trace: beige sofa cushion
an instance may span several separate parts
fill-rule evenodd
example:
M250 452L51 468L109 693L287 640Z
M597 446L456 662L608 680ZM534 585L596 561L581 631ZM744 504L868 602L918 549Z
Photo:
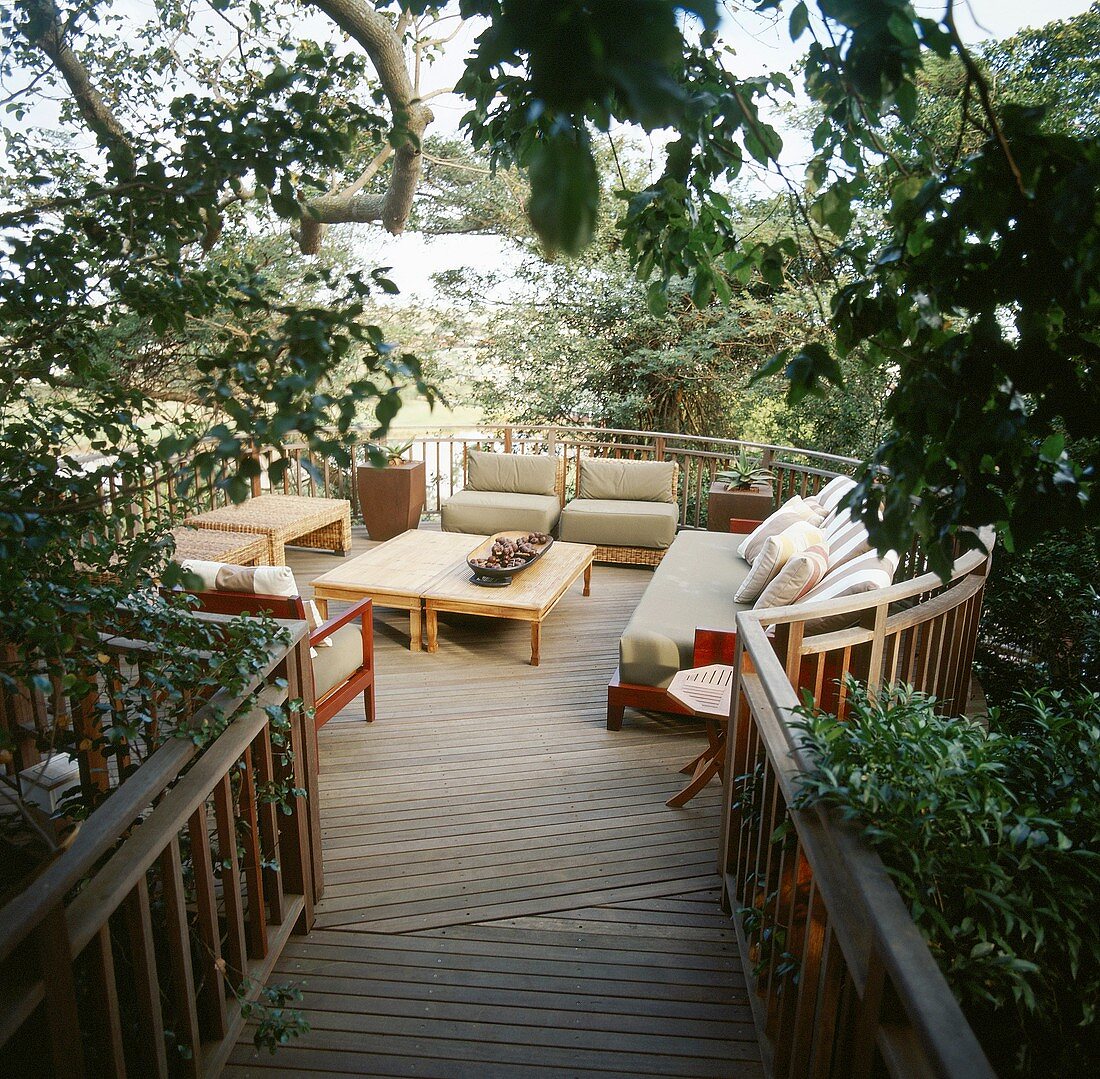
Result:
M362 628L359 621L354 621L335 631L327 640L332 646L317 651L313 658L313 669L316 699L320 699L343 682L363 664Z
M563 541L610 546L637 547L657 549L667 549L675 538L678 515L675 503L637 501L621 499L574 499L561 512L559 536Z
M469 451L467 455L467 490L486 492L502 492L533 495L556 495L557 462L554 458L546 456L511 454L480 451Z
M577 492L577 499L638 501L643 502L676 503L672 487L675 470L675 463L591 458L583 458L580 462L580 474Z
M696 627L735 630L735 614L751 606L730 601L750 567L733 555L740 537L726 532L686 531L677 536L645 590L620 639L620 681L665 688L675 673L692 665Z
M550 533L556 526L562 510L557 495L520 494L471 490L467 489L453 496L444 503L441 510L441 526L443 531L488 535L507 530L523 530Z

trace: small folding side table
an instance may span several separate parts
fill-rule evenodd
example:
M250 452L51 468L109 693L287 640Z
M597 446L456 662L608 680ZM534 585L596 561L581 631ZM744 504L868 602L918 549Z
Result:
M716 775L721 776L725 752L726 728L730 711L734 673L734 667L724 664L713 664L676 673L667 689L668 694L705 720L708 740L708 747L680 771L692 777L685 787L665 803L670 807L682 807L699 793Z

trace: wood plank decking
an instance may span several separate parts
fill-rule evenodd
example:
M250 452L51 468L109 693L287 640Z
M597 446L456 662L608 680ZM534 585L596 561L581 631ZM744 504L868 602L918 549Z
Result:
M230 1076L324 1073L382 1076L757 1076L759 1052L732 929L716 906L717 785L680 811L663 803L684 782L677 768L702 748L700 725L630 713L621 733L604 729L605 687L615 665L617 637L650 577L646 569L596 566L589 599L577 583L544 625L541 668L529 667L529 632L519 623L441 616L439 652L412 654L407 649L408 617L397 610L376 612L377 722L368 727L357 703L329 722L320 734L326 890L313 934L292 940L272 980L298 984L312 1032L272 1055L254 1050L247 1032L225 1071ZM325 554L288 550L288 560L302 585L336 563ZM367 547L362 529L356 529L355 554Z

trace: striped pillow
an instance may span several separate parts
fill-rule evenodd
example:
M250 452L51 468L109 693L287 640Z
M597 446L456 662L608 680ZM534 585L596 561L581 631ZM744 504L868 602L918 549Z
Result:
M750 563L754 562L765 542L769 537L776 536L792 525L800 521L806 521L815 526L820 523L821 515L805 504L801 497L795 495L762 522L738 547L738 554Z
M846 476L836 476L817 492L815 497L827 512L835 510L844 496L856 486L856 481Z
M734 595L735 602L746 603L755 599L772 579L779 573L790 559L801 551L814 544L823 544L824 538L818 529L806 521L797 521L777 536L770 536L764 541L748 575Z
M786 606L796 602L823 579L828 570L828 549L822 542L808 547L791 558L760 594L754 605L754 609Z
M868 531L862 521L852 517L850 510L844 509L824 531L825 538L829 548L829 564L830 572L870 550L871 545Z
M898 552L890 551L881 556L875 551L868 551L851 559L837 569L831 567L822 581L801 596L799 603L824 603L861 594L890 586L900 560ZM805 634L818 634L846 628L858 621L858 613L835 615L806 622Z

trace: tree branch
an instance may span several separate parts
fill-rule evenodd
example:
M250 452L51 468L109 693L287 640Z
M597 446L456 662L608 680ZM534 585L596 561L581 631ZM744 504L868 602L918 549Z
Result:
M400 234L404 229L420 178L422 165L421 144L424 131L433 118L431 110L418 100L408 69L402 37L392 22L363 0L310 0L313 6L326 14L366 51L375 69L393 116L393 168L385 195L325 195L310 200L304 207L300 242L304 253L315 253L319 247L321 227L323 223L380 221L391 234Z
M125 175L132 174L134 166L134 152L129 135L93 84L87 70L66 41L66 30L54 0L29 0L28 7L31 17L25 28L28 40L45 54L62 76L84 121L105 147L114 152L117 165Z

